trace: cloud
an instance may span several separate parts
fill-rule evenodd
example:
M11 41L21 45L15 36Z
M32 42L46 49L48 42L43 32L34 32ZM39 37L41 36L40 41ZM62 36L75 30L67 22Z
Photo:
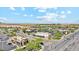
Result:
M62 14L54 13L47 13L43 16L37 16L36 18L40 20L41 22L54 23L59 23L61 21L65 21L65 18L68 16L66 14Z
M58 16L58 14L56 13L47 13L46 15L54 17Z
M57 10L59 8L57 7L53 7L53 9Z
M23 16L25 17L29 15L25 14Z
M59 15L59 18L63 18L63 19L67 17L66 15Z
M37 9L39 12L46 12L48 8L49 9L52 9L49 7L37 7L33 9ZM56 7L55 7L51 7L55 10L59 9Z
M43 9L44 10L48 8L44 7L36 7L33 9Z
M0 22L5 22L9 19L3 17L0 17Z
M7 18L1 17L0 17L0 20L5 20L6 22Z
M37 11L42 12L46 12L46 10L40 9Z
M21 7L22 11L24 11L26 9L23 7Z
M26 17L27 16L32 17L35 16L31 14L29 15L25 14L22 16Z
M15 11L16 9L14 7L10 7L11 10Z
M31 15L31 17L35 15L31 14L30 17Z
M59 13L64 14L67 13L65 14L69 14L73 13L69 10L67 11L62 11Z
M55 13L47 13L46 15L42 16L37 16L38 19L43 21L47 21L50 22L56 19L58 15Z
M37 9L39 13L40 12L46 12L47 8L45 7L37 7L33 9Z
M61 14L65 14L65 11L61 11Z
M69 10L66 12L69 14L71 14L71 11Z
M15 15L21 15L18 13L12 13Z

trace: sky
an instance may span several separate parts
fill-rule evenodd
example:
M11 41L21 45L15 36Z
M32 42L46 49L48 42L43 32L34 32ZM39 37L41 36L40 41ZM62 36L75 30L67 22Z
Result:
M79 7L54 7L50 8L46 7L48 8L44 7L0 7L0 22L7 23L17 23L32 24L48 24L59 23L66 24L64 23L69 24L79 24Z

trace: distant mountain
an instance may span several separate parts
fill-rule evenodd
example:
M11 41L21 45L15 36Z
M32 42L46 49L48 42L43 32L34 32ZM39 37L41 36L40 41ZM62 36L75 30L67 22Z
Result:
M4 24L6 23L0 22L0 24Z
M1 22L0 22L1 25L3 23Z

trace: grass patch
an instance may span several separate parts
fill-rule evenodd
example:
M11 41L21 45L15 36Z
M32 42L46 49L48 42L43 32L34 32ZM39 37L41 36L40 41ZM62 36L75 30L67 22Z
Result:
M43 39L39 38L35 38L35 39L28 42L25 46L26 47L18 48L14 51L27 51L25 50L32 51L37 51L41 49L41 47L40 43L44 42L43 41Z

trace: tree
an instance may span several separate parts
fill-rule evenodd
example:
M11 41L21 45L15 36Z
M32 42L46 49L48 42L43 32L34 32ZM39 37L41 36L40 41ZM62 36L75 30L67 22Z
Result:
M27 45L27 49L29 50L33 50L37 51L37 50L41 49L40 43L42 43L44 41L40 38L35 38L34 40L30 41Z
M33 40L29 41L26 45L26 47L20 48L15 50L18 51L22 51L26 50L31 51L37 51L41 49L41 45L40 44L44 41L40 38L36 38Z

